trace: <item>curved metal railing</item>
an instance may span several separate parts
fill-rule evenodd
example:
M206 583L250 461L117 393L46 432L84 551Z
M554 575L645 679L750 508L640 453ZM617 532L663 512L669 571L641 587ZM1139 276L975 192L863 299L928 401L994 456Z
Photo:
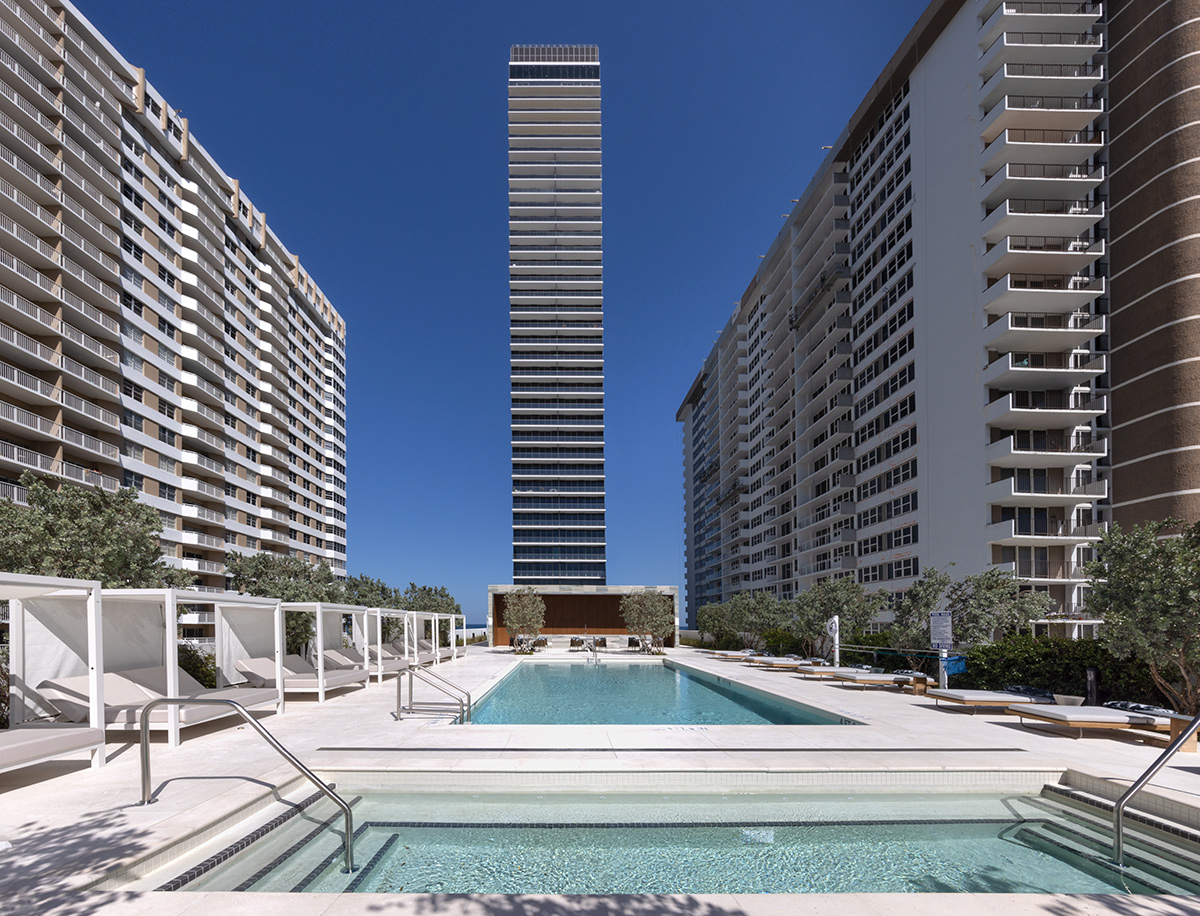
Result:
M396 709L396 717L398 721L405 708L402 701L402 685L407 675L409 698L408 712L413 712L416 708L413 696L413 677L431 686L450 698L450 704L431 702L426 702L421 705L437 707L454 704L458 706L460 723L466 724L471 722L473 711L472 698L469 691L428 669L410 666L406 672L402 672L397 680Z
M1124 847L1124 832L1123 813L1125 808L1134 795L1142 789L1162 768L1179 749L1200 730L1200 716L1197 716L1168 746L1155 762L1137 779L1115 804L1113 810L1113 857L1116 864L1123 867Z
M171 698L163 697L152 700L142 707L140 715L140 749L142 800L139 804L148 805L152 803L149 739L150 711L159 706L214 705L228 706L236 712L266 740L269 745L273 748L342 810L344 817L344 860L347 873L354 872L353 851L354 826L351 808L333 789L318 777L286 748L240 704L233 700L213 698Z

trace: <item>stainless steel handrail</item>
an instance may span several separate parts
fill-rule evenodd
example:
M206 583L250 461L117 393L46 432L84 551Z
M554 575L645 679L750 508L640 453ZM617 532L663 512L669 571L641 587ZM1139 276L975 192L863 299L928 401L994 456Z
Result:
M1113 847L1115 864L1123 867L1124 847L1123 811L1132 797L1146 785L1181 747L1200 730L1200 716L1196 716L1192 721L1176 739L1172 741L1159 757L1130 787L1115 804L1113 810Z
M427 669L410 666L397 680L397 700L396 719L400 719L401 713L405 708L402 701L402 686L405 672L408 676L409 694L409 704L407 708L410 712L415 711L415 702L413 696L413 681L414 677L431 686L450 698L459 708L459 720L465 724L470 722L473 714L473 706L470 692L445 678ZM464 696L457 696L452 690L457 691ZM429 703L428 705L447 705L443 704Z
M260 734L271 746L324 794L343 810L344 818L344 859L347 873L354 872L353 853L353 816L350 806L344 800L288 750L240 704L233 700L213 698L171 698L163 697L152 700L142 707L140 715L140 744L142 805L152 804L149 740L150 710L163 705L221 705L230 707Z

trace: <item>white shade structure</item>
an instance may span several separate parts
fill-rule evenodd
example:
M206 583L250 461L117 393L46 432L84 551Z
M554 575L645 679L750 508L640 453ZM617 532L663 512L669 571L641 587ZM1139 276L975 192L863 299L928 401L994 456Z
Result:
M374 671L377 683L381 683L385 675L385 662L383 647L385 641L383 637L384 619L405 619L405 612L399 608L375 608L359 609L364 612L353 615L352 637L355 648L370 661L370 668Z
M321 602L284 602L281 606L284 613L309 613L314 615L315 647L313 665L316 670L318 702L325 703L327 687L325 650L342 648L344 634L343 617L347 615L356 617L369 615L372 609L364 607Z
M11 729L55 711L30 686L52 677L87 676L89 688L87 719L89 730L99 730L99 737L89 743L85 740L78 749L92 749L92 767L104 765L103 739L104 719L103 679L104 667L101 584L97 581L0 573L0 600L10 601L9 724Z
M452 660L457 658L459 653L457 642L460 630L463 639L465 653L466 631L465 614L441 614L409 611L405 613L405 629L404 646L405 656L417 661L422 654L432 655L433 664L439 664L443 660ZM439 625L441 621L449 621L450 629L450 647L440 647ZM430 625L430 638L427 642L424 637L426 623Z

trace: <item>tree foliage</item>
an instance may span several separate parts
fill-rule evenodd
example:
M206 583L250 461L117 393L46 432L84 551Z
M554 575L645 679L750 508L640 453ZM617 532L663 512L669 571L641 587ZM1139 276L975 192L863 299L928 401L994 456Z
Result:
M891 646L897 649L920 649L928 646L930 641L929 626L929 615L938 609L951 583L951 577L943 571L929 567L925 567L920 578L908 588L894 608L894 620L888 632ZM910 667L920 665L920 658L909 658Z
M869 593L851 576L821 579L810 589L802 592L783 606L784 626L798 645L802 654L812 656L820 655L820 649L827 635L826 624L834 616L838 616L841 632L849 633L862 630L875 619L885 605L885 592Z
M108 588L141 588L186 587L194 583L194 573L167 566L163 561L160 537L162 522L156 510L138 500L137 491L129 487L110 492L99 488L65 485L58 491L27 471L19 479L27 494L27 507L8 500L0 502L0 570L16 573L97 580Z
M518 643L523 644L531 653L533 640L537 637L545 622L545 602L532 586L525 586L505 595L503 622L515 651L519 648Z
M382 580L362 574L347 578L342 584L344 594L343 603L356 606L375 608L403 609L404 593L397 588L391 586ZM404 624L403 618L385 616L381 618L382 641L390 642L403 638Z
M1088 570L1092 587L1086 603L1090 613L1103 619L1099 640L1117 658L1133 657L1146 663L1157 688L1166 696L1177 711L1195 716L1200 710L1200 522L1185 527L1180 537L1165 537L1165 533L1183 524L1174 518L1123 531L1116 525L1102 536Z
M677 621L674 600L670 595L651 590L643 590L622 596L620 603L620 611L629 632L640 639L643 651L661 650L665 639L674 635Z
M326 563L311 564L299 558L266 552L248 556L234 553L226 554L226 574L236 592L263 597L275 598L285 602L308 602L343 603L345 590ZM315 637L313 613L290 613L285 616L285 636L287 653L302 654L305 646Z
M951 584L946 593L946 610L950 611L955 645L975 645L992 641L996 631L1012 632L1029 626L1030 621L1045 617L1054 605L1048 593L1028 590L1021 591L1013 573L993 567L981 573L967 576Z

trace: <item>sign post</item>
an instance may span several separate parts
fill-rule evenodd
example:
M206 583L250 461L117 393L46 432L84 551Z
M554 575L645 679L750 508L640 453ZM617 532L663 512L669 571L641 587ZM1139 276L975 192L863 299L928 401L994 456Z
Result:
M939 655L938 668L939 687L944 690L947 686L946 660L948 651L952 650L952 626L951 611L935 611L930 614L930 644L932 649L937 650Z
M833 664L835 667L840 665L840 623L838 615L835 615L826 622L826 632L833 641Z

